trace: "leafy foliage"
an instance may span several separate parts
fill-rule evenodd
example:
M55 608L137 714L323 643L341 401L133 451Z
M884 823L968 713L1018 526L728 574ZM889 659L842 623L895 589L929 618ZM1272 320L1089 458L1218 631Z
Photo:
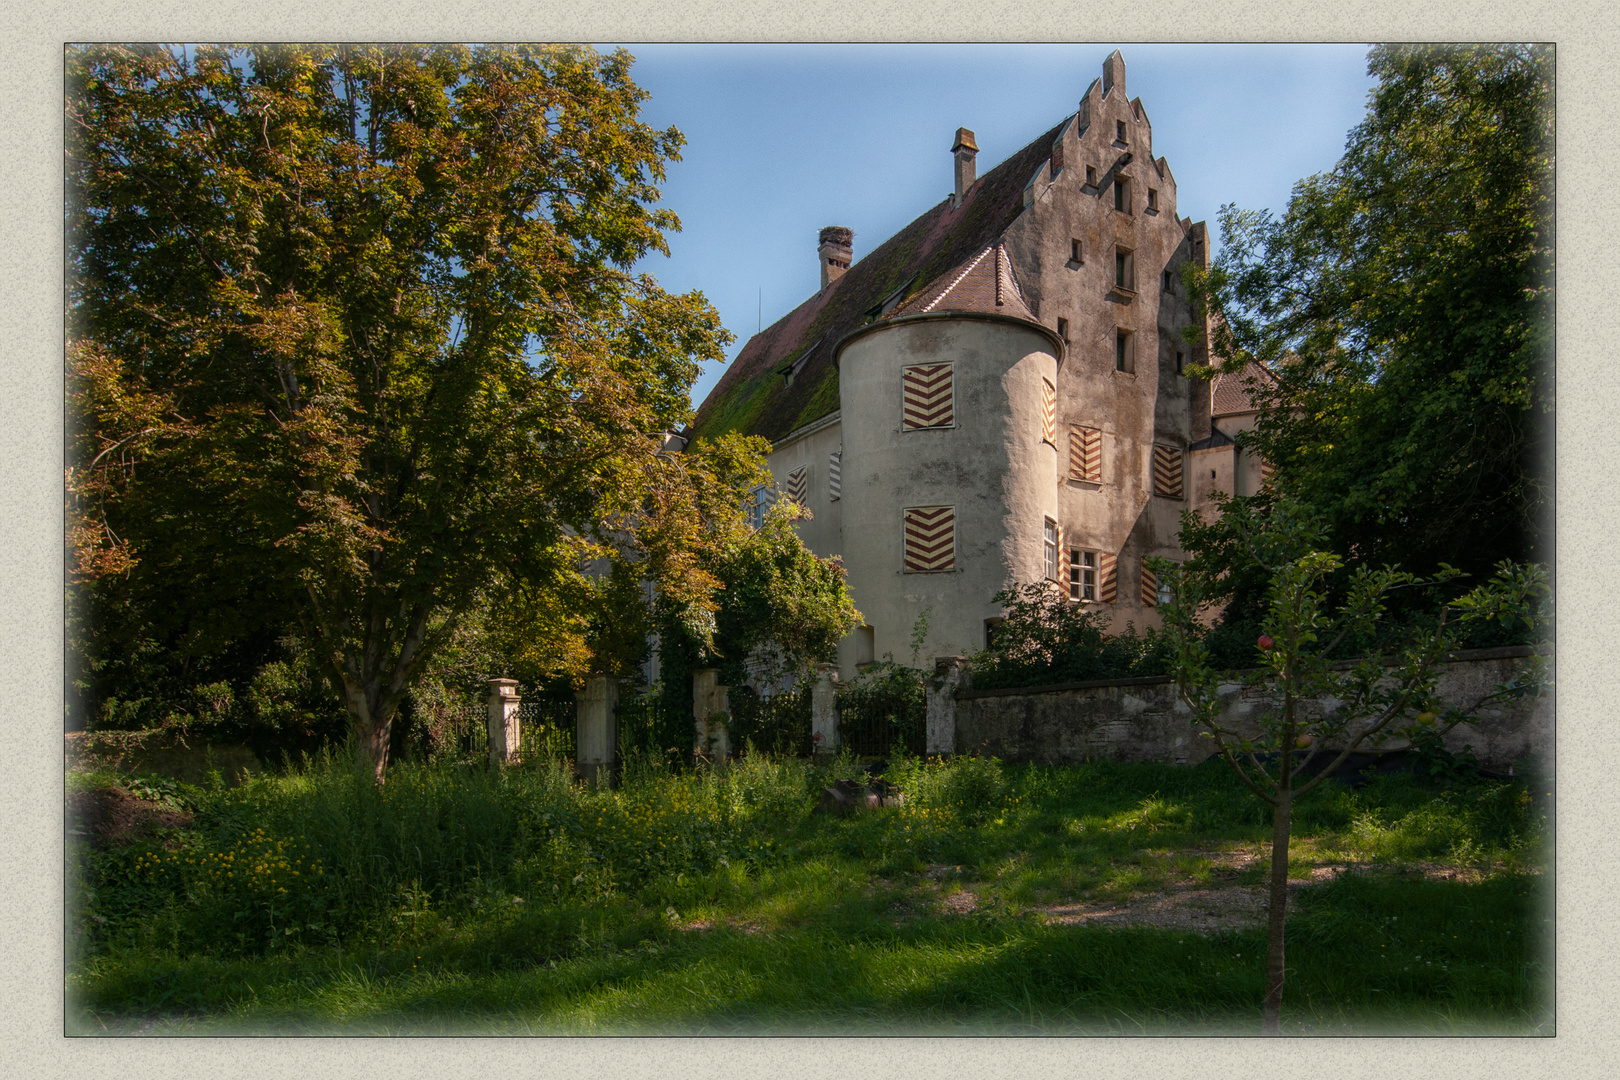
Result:
M1152 628L1139 637L1133 625L1113 634L1105 633L1110 621L1107 615L1073 603L1048 582L1033 582L997 593L994 602L1005 607L1005 615L987 649L969 658L974 688L1016 687L1091 680L1167 674L1169 656L1164 637Z
M92 671L127 688L136 674L111 670L123 649L174 658L189 686L228 680L238 695L288 634L343 701L380 776L393 717L421 665L455 635L463 617L484 605L487 631L529 643L528 663L557 670L623 663L625 574L588 575L589 560L630 562L693 618L704 614L715 585L688 550L736 527L738 495L726 482L759 468L757 447L737 440L689 455L664 455L662 435L688 419L687 393L702 360L718 358L728 337L702 294L672 296L628 268L678 226L656 188L683 137L641 124L629 56L575 47L91 47L69 51L70 404L83 420L70 445L68 481L76 576L91 584L78 616Z
M1325 515L1333 549L1428 574L1443 562L1481 576L1500 560L1550 559L1553 261L1553 55L1546 45L1404 45L1373 48L1368 69L1377 80L1366 119L1350 133L1345 155L1332 171L1300 181L1282 218L1228 206L1222 210L1223 254L1202 288L1219 314L1213 350L1231 366L1258 360L1277 377L1250 388L1269 408L1248 442L1276 467L1275 486Z

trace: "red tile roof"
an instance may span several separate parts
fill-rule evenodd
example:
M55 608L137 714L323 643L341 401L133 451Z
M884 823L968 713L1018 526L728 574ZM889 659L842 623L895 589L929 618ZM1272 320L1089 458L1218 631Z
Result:
M1261 365L1251 362L1240 371L1220 373L1214 378L1211 388L1211 414L1216 417L1260 411L1261 406L1254 402L1248 383L1253 382L1271 383L1275 381L1271 373Z
M888 318L928 313L969 312L1008 315L1038 322L1028 308L1017 285L1010 259L1003 244L997 243L976 254L973 258L942 275L911 299L893 311Z

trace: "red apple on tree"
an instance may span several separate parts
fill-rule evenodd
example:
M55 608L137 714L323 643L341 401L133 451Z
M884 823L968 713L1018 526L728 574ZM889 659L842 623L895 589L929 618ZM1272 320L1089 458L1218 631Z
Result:
M1263 634L1258 638L1257 645L1260 650L1265 651L1269 651L1274 645L1273 639L1268 635Z

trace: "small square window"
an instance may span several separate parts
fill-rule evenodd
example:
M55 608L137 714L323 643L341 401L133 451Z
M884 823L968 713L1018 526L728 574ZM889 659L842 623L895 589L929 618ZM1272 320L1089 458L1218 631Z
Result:
M1083 263L1083 249L1082 240L1075 238L1071 240L1070 262L1078 264Z
M1129 373L1134 372L1134 345L1132 332L1125 329L1116 329L1116 371Z
M1061 317L1057 319L1057 327L1058 335L1065 344L1069 344L1069 325L1068 320Z
M1172 290L1172 276L1170 271L1166 270L1163 274L1163 289L1168 292Z
M1184 353L1180 350L1175 351L1175 372L1179 375L1184 374Z
M1097 552L1078 549L1070 549L1069 583L1069 593L1071 600L1085 602L1095 602L1097 598Z
M1114 183L1114 208L1119 211L1129 212L1131 206L1129 190L1129 179L1116 175Z
M1116 121L1116 141L1124 144L1127 140L1127 126L1125 121Z
M1091 166L1086 166L1086 186L1097 187L1097 176L1095 167Z
M1151 211L1157 211L1158 207L1157 196L1157 190L1150 188L1147 194L1147 208Z

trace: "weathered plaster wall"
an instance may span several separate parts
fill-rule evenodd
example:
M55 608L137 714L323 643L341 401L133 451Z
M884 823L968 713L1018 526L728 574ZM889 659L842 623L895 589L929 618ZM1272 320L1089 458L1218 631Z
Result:
M840 356L840 377L844 491L842 513L843 547L853 599L874 632L875 655L909 659L913 625L920 612L929 610L929 632L920 656L970 652L984 646L984 620L1002 614L990 597L1011 582L1036 580L1044 574L1043 524L1058 515L1057 449L1042 439L1042 379L1055 379L1057 362L1050 344L1037 330L1015 322L955 317L948 319L898 320L850 341ZM956 569L938 573L904 573L903 512L906 507L940 505L956 507ZM903 430L902 369L908 364L954 363L954 425L945 429ZM854 677L853 650L842 650L845 678Z
M1096 759L1195 764L1214 754L1213 740L1200 737L1168 678L1147 678L1008 691L957 691L955 750L994 755L1005 760L1070 763ZM1537 755L1550 767L1553 759L1554 703L1549 696L1535 699L1516 699L1482 711L1479 726L1453 728L1444 741L1454 753L1470 745L1483 767L1505 772L1528 756ZM1470 651L1440 669L1438 691L1447 704L1467 707L1513 677L1528 649L1495 649ZM1234 687L1224 722L1242 731L1261 703L1247 699Z
M797 529L805 544L816 554L823 557L842 555L842 500L831 500L829 484L831 454L841 448L842 426L838 419L825 426L812 425L807 434L779 442L768 457L767 462L779 493L786 491L789 474L802 466L808 469L808 507L812 519L798 523Z

